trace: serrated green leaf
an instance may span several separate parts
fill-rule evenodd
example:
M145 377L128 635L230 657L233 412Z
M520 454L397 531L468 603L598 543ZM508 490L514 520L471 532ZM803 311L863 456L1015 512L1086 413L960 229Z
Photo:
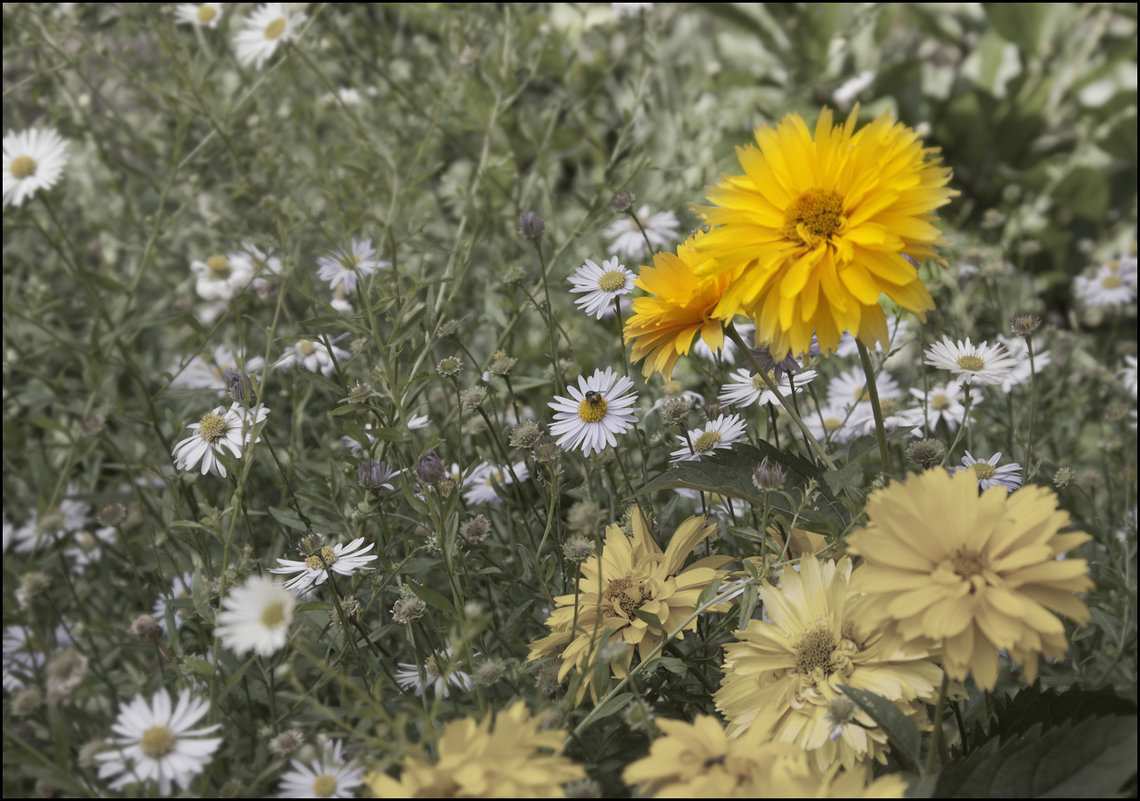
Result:
M915 722L900 709L895 703L884 697L861 689L840 685L840 689L866 713L870 716L889 738L893 754L905 770L917 772L920 764L921 748L921 736Z

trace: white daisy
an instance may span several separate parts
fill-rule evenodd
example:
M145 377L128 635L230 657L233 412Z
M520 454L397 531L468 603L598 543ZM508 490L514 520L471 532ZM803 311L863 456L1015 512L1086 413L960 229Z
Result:
M227 476L226 467L218 457L227 448L236 459L240 459L244 448L250 443L251 428L265 419L269 410L261 404L247 409L235 401L228 409L220 405L204 415L198 423L190 424L189 428L195 431L193 435L179 442L174 448L173 455L176 468L191 472L200 461L202 475L210 472L223 478Z
M746 369L738 369L731 374L731 381L723 386L718 396L720 403L736 406L764 405L770 403L779 405L779 399L768 388L760 374L751 372ZM807 370L801 373L784 375L781 380L776 381L780 394L787 398L794 390L798 391L817 377L817 371ZM770 378L774 377L770 372Z
M362 784L363 768L344 763L341 741L333 741L326 744L317 759L307 765L298 760L291 760L292 769L282 775L277 797L292 798L354 798L354 790Z
M11 205L18 207L39 190L51 188L58 180L68 160L66 143L53 128L42 129L33 128L19 133L9 131L3 140L3 204L5 208Z
M572 286L571 293L586 293L581 297L576 299L575 304L588 315L600 320L609 312L613 312L613 299L629 294L633 291L636 274L625 268L616 256L604 261L601 266L588 258L568 279Z
M377 251L373 247L371 238L359 241L352 237L350 247L346 249L338 249L318 258L319 275L320 279L329 282L330 289L336 289L337 285L342 285L346 293L354 292L359 275L373 275L379 268L391 266L390 262L379 260Z
M884 431L890 431L906 427L912 428L911 436L921 436L921 427L923 423L923 412L921 408L904 408L898 405L895 398L881 398L880 403ZM869 401L852 406L847 425L861 436L876 434L876 425L873 406Z
M722 413L716 420L709 420L704 427L690 430L687 437L678 436L681 447L671 453L673 463L684 461L698 460L715 450L731 448L733 444L743 438L745 423L742 417L736 413L726 418Z
M254 575L241 587L230 590L222 603L222 609L218 612L216 634L225 646L240 656L248 651L253 650L261 656L270 656L286 644L296 602L296 596L275 579Z
M407 422L407 426L408 430L418 430L427 427L430 423L430 417L427 415L412 415Z
M1014 359L1016 364L1012 371L1004 379L1001 383L1002 392L1009 393L1013 386L1028 383L1034 370L1039 372L1051 363L1051 351L1039 351L1035 346L1032 365L1029 356L1028 344L1025 339L1021 337L1008 338L998 333L997 338L999 342Z
M949 431L954 431L963 423L966 411L962 401L962 391L960 385L950 381L947 385L931 388L925 395L920 389L910 388L910 393L925 406L926 420L929 431L934 431L940 421L945 423Z
M952 472L960 472L972 470L976 477L980 488L984 490L999 486L1005 488L1008 493L1022 486L1022 468L1019 463L997 466L1002 453L998 452L987 460L983 461L976 460L967 450L960 466L955 466Z
M174 16L177 24L185 24L209 28L215 28L222 16L222 3L205 3L201 4L177 4L174 10Z
M861 403L869 403L866 374L861 367L855 367L832 379L828 386L828 404L835 407L849 407ZM896 380L885 370L880 370L874 380L880 401L897 398L901 395L901 390Z
M74 574L83 574L87 567L102 558L102 545L106 543L113 543L117 533L115 527L101 527L92 532L85 529L74 532L72 536L72 545L64 550L64 555L69 565L70 572Z
M161 627L165 628L166 622L167 601L177 599L187 599L191 597L193 585L193 572L188 571L174 577L170 589L165 593L159 596L152 609L152 615ZM194 614L192 609L171 607L171 613L175 629L180 628L187 618Z
M959 384L974 385L990 385L1003 383L1017 365L1017 361L1000 343L991 345L984 341L975 346L968 337L964 342L960 340L956 343L946 336L942 341L932 344L925 352L925 363L939 369L949 370L957 376L956 380Z
M857 431L848 424L851 413L850 407L839 405L829 405L802 415L803 421L813 435L819 442L845 443L857 436Z
M466 491L463 499L465 504L472 505L487 503L499 505L502 501L497 488L514 483L516 477L521 482L529 478L529 469L525 461L517 461L509 469L504 465L495 465L485 462L480 463L461 484Z
M70 482L65 489L65 496L55 508L40 516L34 508L30 510L28 521L11 534L15 552L24 553L60 540L67 533L85 530L91 521L91 504L74 498L80 491L79 485Z
M643 205L636 211L645 233L644 237L634 220L627 215L611 224L604 232L605 236L612 239L607 252L632 261L647 257L645 238L656 251L667 247L680 238L679 221L673 211L664 211L651 215L649 205Z
M1110 264L1100 266L1092 277L1078 275L1074 280L1074 294L1083 305L1090 307L1102 307L1133 304L1136 298L1136 282L1134 272L1131 281L1118 267Z
M287 346L283 355L273 366L290 369L299 365L312 372L319 372L326 377L331 376L335 369L337 363L343 364L350 356L348 352L328 342L318 340L298 339L294 345ZM335 364L333 359L335 355Z
M1137 356L1124 356L1125 367L1116 372L1116 376L1121 379L1126 389L1130 392L1134 399L1137 399L1138 377Z
M579 376L578 387L568 386L567 390L572 397L555 396L555 400L547 404L555 411L554 422L550 427L550 434L558 437L557 446L566 449L582 448L584 455L602 451L607 446L616 446L615 434L625 433L636 421L636 414L631 408L638 398L632 391L633 383L628 377L621 377L609 367L604 372L598 368L590 378Z
M254 274L254 266L248 255L242 252L234 252L227 254L214 254L204 261L196 260L191 263L190 269L197 274L195 285L196 291L201 298L212 301L228 301L249 284Z
M353 540L346 545L323 546L319 554L314 554L303 561L290 560L277 558L280 567L269 569L270 573L282 575L297 574L284 584L285 588L299 595L305 593L309 588L323 584L327 578L329 570L343 576L351 576L358 570L371 570L367 563L379 558L375 555L364 555L376 545L372 543L365 547L361 547L364 537Z
M698 337L692 346L692 354L701 358L712 361L719 360L726 364L734 364L736 359L737 347L733 341L726 336L723 340L722 347L715 351L705 342L703 337ZM754 340L755 324L748 322L736 322L734 325L743 342L747 343Z
M305 14L291 11L290 4L280 3L261 4L252 14L243 21L243 29L235 36L234 43L238 60L245 66L252 64L256 69L261 69L266 60L271 57L280 45L295 38L297 34L297 28L305 19Z
M442 653L446 664L442 672L435 654L429 656L422 665L401 662L395 676L396 681L405 692L412 690L417 697L421 695L427 687L432 686L436 697L447 698L449 695L449 684L465 691L471 691L473 684L471 677L466 673L456 668L453 661L453 649L449 648Z
M155 694L149 705L140 694L120 710L117 720L112 728L119 736L111 741L116 748L96 754L94 758L100 764L99 779L117 776L109 787L115 791L132 784L157 780L159 796L170 796L172 783L187 790L192 777L202 771L223 739L202 736L220 729L220 723L196 729L190 728L209 711L209 701L193 698L189 691L182 690L175 705L165 689Z
M277 285L276 278L281 275L283 268L281 260L273 251L264 251L251 242L243 241L241 245L241 249L251 262L255 270L253 285L259 296L264 299L271 296L275 290Z
M11 693L24 688L30 682L34 682L38 672L43 666L46 660L45 654L32 629L23 625L9 625L4 628L2 644L3 652L3 689Z
M183 368L173 370L175 376L171 381L171 387L213 389L221 396L230 388L224 374L227 368L250 376L264 367L264 358L257 356L246 358L241 350L235 351L223 345L216 347L211 356L197 355Z

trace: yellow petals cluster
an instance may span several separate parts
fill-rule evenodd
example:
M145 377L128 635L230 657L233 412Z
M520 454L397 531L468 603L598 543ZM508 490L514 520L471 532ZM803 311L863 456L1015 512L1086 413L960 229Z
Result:
M1075 594L1092 589L1086 559L1062 559L1065 553L1090 539L1084 532L1059 533L1071 523L1067 513L1059 509L1053 491L1029 485L1011 493L1001 486L979 493L975 476L969 470L948 475L943 470L931 470L888 485L867 499L868 526L850 536L847 549L865 559L856 586L867 593L878 621L904 642L933 642L941 647L943 665L951 679L964 679L971 674L979 688L994 689L999 669L998 649L1004 649L1021 667L1029 682L1036 678L1038 653L1054 659L1064 656L1068 643L1062 622L1052 613L1059 612L1083 624L1091 615Z
M635 363L644 359L643 375L647 377L655 372L661 372L667 381L679 357L688 353L696 335L700 335L706 344L715 352L724 346L723 326L734 315L714 314L725 290L730 284L735 274L730 272L704 278L698 277L696 270L702 257L695 250L703 234L699 232L677 247L677 253L656 253L653 267L643 267L635 285L649 294L632 300L633 314L625 325L624 337L632 345L631 362Z
M852 560L820 561L810 554L802 558L798 572L790 565L779 572L779 586L765 585L759 591L771 623L752 619L745 630L734 633L739 642L725 646L724 678L715 698L717 707L728 719L730 736L751 729L757 721L771 719L773 739L797 744L812 753L813 762L822 771L837 763L850 770L872 758L885 763L886 735L867 714L857 710L839 688L841 684L876 693L894 702L921 726L927 725L923 702L934 702L941 682L941 672L923 648L899 649L871 624L867 600L852 588ZM846 709L838 721L836 710Z
M583 769L561 755L564 733L558 730L539 731L540 718L532 718L525 703L520 701L498 715L493 726L490 714L479 723L469 717L447 723L437 745L437 758L434 762L414 755L402 758L400 779L394 779L382 773L370 773L365 780L374 797L391 798L426 798L449 797L481 798L498 797L564 797L563 784L586 777Z
M682 570L682 566L694 547L716 529L700 516L689 517L676 529L664 553L656 543L640 510L635 507L631 514L632 538L625 535L619 525L608 525L602 551L583 563L577 593L556 597L556 607L545 622L552 633L530 645L529 661L551 656L563 659L557 680L562 681L576 669L584 679L578 688L576 702L581 702L588 685L595 702L602 687L596 686L597 674L594 669L600 657L609 661L614 677L626 676L636 646L641 660L648 659L665 634L682 638L685 630L695 630L697 621L693 617L701 590L724 574L717 568L731 559L725 556L707 557ZM654 616L661 626L655 626L638 616L638 612Z
M795 744L772 740L766 723L755 726L739 737L730 738L715 717L701 715L691 724L682 721L659 719L657 725L665 735L655 740L647 757L629 765L622 775L627 784L642 785L642 792L661 798L713 798L722 797L794 798L817 797L903 797L908 784L898 775L884 777L865 787L865 771L843 772L834 769L821 773L815 770L807 752Z
M944 243L930 213L958 193L946 187L952 173L940 165L935 149L925 148L914 131L885 114L856 132L857 105L843 125L834 125L831 110L822 110L813 134L799 114L790 114L776 127L763 126L755 132L756 145L736 149L744 174L726 176L707 192L712 205L698 209L713 229L696 244L699 276L732 275L732 280L711 315L725 318L741 311L755 319L757 341L776 355L807 353L814 332L824 353L833 351L845 329L865 343L888 341L885 317L878 304L881 294L922 318L934 305L908 256L918 262L937 258L933 246Z

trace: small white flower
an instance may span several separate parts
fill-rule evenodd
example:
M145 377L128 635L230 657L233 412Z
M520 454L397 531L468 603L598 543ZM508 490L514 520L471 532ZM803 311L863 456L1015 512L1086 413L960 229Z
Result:
M575 300L575 304L587 314L600 320L609 312L613 312L613 299L632 293L637 275L623 266L616 256L604 261L601 266L588 258L568 279L572 286L571 293L586 293Z
M681 447L671 453L673 462L697 460L715 450L728 449L743 437L745 426L743 418L736 414L726 417L722 414L715 420L708 421L704 427L690 430L687 437L678 436Z
M275 579L254 575L241 587L230 590L222 603L222 609L218 612L216 633L224 645L240 656L251 650L262 656L270 656L286 644L296 602L296 596Z
M223 739L202 736L220 729L219 723L192 730L191 727L209 712L209 702L193 698L189 691L182 690L175 705L165 689L155 694L149 705L140 694L122 708L112 729L120 736L111 740L116 749L97 753L94 760L100 762L99 779L117 776L110 786L115 791L129 785L156 780L160 796L170 796L172 783L187 790L192 777L204 769Z
M69 483L66 488L64 498L55 509L49 510L41 517L34 508L30 510L28 520L25 524L12 532L11 538L14 543L14 552L25 553L58 541L66 534L86 529L91 521L91 504L73 498L81 491L76 483Z
M336 289L338 285L343 286L346 294L355 291L358 275L373 275L379 268L391 266L390 262L379 260L377 251L373 248L371 238L359 241L352 237L350 247L346 249L338 249L318 258L319 275L320 279L329 282L330 289Z
M249 375L258 372L264 365L264 359L257 356L246 358L241 351L234 351L224 345L216 347L212 356L196 355L185 368L171 370L175 374L169 386L198 389L213 389L220 395L225 394L229 388L224 375L225 370L229 369Z
M779 405L779 400L774 393L770 391L760 375L745 369L738 369L731 374L731 381L723 386L718 396L720 403L736 406L764 405L770 403ZM782 379L776 382L780 394L787 398L792 394L793 390L798 391L817 377L816 371L807 370L801 373L783 375Z
M567 386L571 398L557 396L548 405L555 411L554 422L550 427L551 435L558 436L557 445L565 450L581 448L585 456L616 445L615 435L629 430L637 419L632 407L638 396L632 392L633 382L627 377L621 377L609 367L604 372L598 368L590 378L579 376L578 387Z
M835 407L850 407L860 403L869 403L866 374L861 367L855 367L833 378L828 387L828 405ZM901 390L896 380L885 370L880 370L875 378L875 385L880 401L897 398L901 395Z
M333 741L325 745L317 759L307 765L297 760L291 760L292 769L282 775L277 797L290 798L354 798L354 789L362 784L363 768L344 763L341 741Z
M1130 392L1134 399L1137 399L1138 381L1138 362L1136 356L1124 356L1125 367L1120 370L1116 373L1117 377L1121 379L1126 389Z
M254 274L254 267L248 255L242 252L234 252L227 254L214 254L204 261L196 260L191 263L190 269L197 274L195 290L202 299L212 301L228 301L249 284Z
M1016 365L1010 373L1001 383L1002 392L1009 393L1013 386L1028 383L1034 370L1039 374L1043 368L1049 365L1051 361L1051 351L1042 351L1035 347L1032 362L1030 362L1028 345L1025 339L1021 337L1007 338L998 333L997 339L1006 349L1010 356L1014 358Z
M999 486L1005 488L1009 492L1021 487L1023 479L1021 473L1023 468L1017 463L1012 463L1007 465L997 466L1002 453L998 452L987 460L983 461L976 460L967 450L960 466L955 466L952 472L960 472L972 470L976 477L980 488L984 490Z
M843 110L849 109L858 96L874 82L875 72L871 70L864 70L846 81L834 90L832 97L837 106Z
M607 250L609 254L615 254L627 260L634 261L648 256L645 241L646 237L655 251L668 247L679 238L679 221L673 211L664 211L651 215L649 205L642 205L637 211L637 216L644 228L645 237L632 218L627 216L614 222L605 230L604 235L612 240Z
M407 426L408 430L418 430L427 427L430 423L430 417L427 415L413 415L408 419Z
M921 436L921 427L923 423L923 412L921 408L901 408L896 405L896 400L892 398L882 398L880 402L884 431L890 431L905 427L912 428L911 436ZM861 402L852 407L847 425L861 436L876 434L876 425L873 406L870 402Z
M3 140L3 204L5 208L11 205L18 207L39 190L51 188L58 180L68 160L66 143L53 128L42 129L33 128L19 133L8 131Z
M900 317L892 317L887 320L888 340L888 352L897 348L909 339L912 327L911 322ZM858 356L858 344L849 331L844 331L835 350L836 355L842 357ZM873 350L883 352L883 347L881 342L876 341Z
M204 3L202 4L177 4L174 10L175 23L210 28L215 28L222 16L222 3Z
M964 342L960 340L956 343L946 336L942 341L932 344L925 352L925 363L939 369L949 370L957 376L956 380L959 384L972 385L990 385L1003 383L1017 365L1017 360L1000 344L990 345L984 341L975 346L968 337Z
M293 12L290 8L290 4L280 3L261 4L243 23L243 29L235 36L234 43L238 60L244 65L252 65L257 69L261 69L266 60L270 58L281 44L296 38L297 28L306 18L304 14Z
M294 345L286 347L284 354L273 366L290 369L299 365L312 372L319 372L326 377L331 376L336 368L336 363L342 364L350 357L350 353L329 342L318 340L298 339ZM332 360L335 355L336 362Z
M113 543L116 537L116 529L112 527L101 527L92 532L84 529L74 532L72 539L73 544L64 550L64 556L69 563L69 570L74 574L83 574L87 567L102 558L102 544L107 543Z
M529 469L524 461L514 462L510 469L505 466L492 464L485 462L480 463L462 483L464 490L464 503L470 505L489 503L497 505L503 502L497 489L515 482L516 477L521 482L529 478Z
M447 648L443 655L447 663L442 673L435 655L429 656L422 665L401 662L395 676L396 681L404 691L413 691L418 698L428 686L433 687L436 696L446 699L449 695L449 684L465 691L471 691L473 684L471 677L466 673L456 668L453 662L453 649Z
M1136 298L1136 276L1134 263L1130 274L1120 269L1120 262L1100 266L1091 278L1083 275L1078 275L1074 280L1074 294L1083 305L1090 307L1106 307L1132 304Z
M188 571L174 577L170 589L159 597L153 606L152 615L161 627L165 628L166 620L167 601L177 599L187 599L191 597L193 585L193 572ZM181 608L172 608L172 616L176 630L180 628L187 617L193 614L193 610Z
M320 554L315 554L302 561L277 558L280 567L269 569L270 573L282 575L297 574L284 584L285 588L299 595L305 593L309 588L323 584L327 578L330 570L340 575L351 576L358 570L371 570L367 563L379 558L375 555L364 555L376 545L372 543L365 547L361 547L364 540L363 537L352 540L347 545L323 546Z
M851 406L829 405L802 415L803 421L813 435L819 442L845 443L857 436L857 430L849 424L849 419L852 415Z
M201 461L201 475L210 472L223 478L227 477L226 468L218 458L227 448L236 459L241 459L243 449L250 443L251 428L265 419L269 410L261 404L247 409L235 401L228 410L220 405L204 415L198 423L190 424L189 428L195 431L193 435L179 442L174 448L173 455L176 468L191 472Z
M926 420L929 431L933 431L941 420L945 423L949 431L954 431L963 423L966 411L962 401L962 389L956 382L951 382L946 385L932 388L925 395L920 389L910 388L909 392L925 406Z
M281 260L273 251L264 251L251 242L244 241L240 244L242 252L248 257L255 270L255 276L252 283L259 296L263 299L271 296L276 287L276 278L281 275L283 268Z
M23 625L9 625L4 628L2 644L3 650L3 689L11 693L24 688L29 681L34 681L38 671L45 663L46 657L31 628Z

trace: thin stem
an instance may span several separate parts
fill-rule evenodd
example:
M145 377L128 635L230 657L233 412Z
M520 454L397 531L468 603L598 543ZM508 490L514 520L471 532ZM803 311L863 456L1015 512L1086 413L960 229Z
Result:
M942 729L942 722L949 681L948 675L944 669L939 696L936 703L933 724L933 737L923 773L924 777L932 774L934 770L935 754L939 752L944 764L948 761Z
M881 460L881 473L884 479L889 477L891 470L884 423L880 401L878 396L875 372L870 360L869 352L863 342L856 338L856 342L866 379L866 387L873 412Z

